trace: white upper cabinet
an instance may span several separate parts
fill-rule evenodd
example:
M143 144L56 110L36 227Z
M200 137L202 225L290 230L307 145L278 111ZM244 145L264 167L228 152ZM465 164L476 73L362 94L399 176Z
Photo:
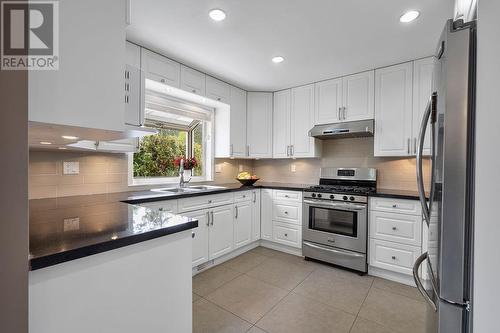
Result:
M413 153L416 154L416 146L418 138L423 115L424 115L426 107L432 92L432 78L434 66L434 57L430 57L414 61L413 84L413 141L414 145L413 149ZM430 128L428 126L424 142L424 149L423 151L424 155L430 155L431 151L430 134Z
M342 79L340 78L319 82L315 84L315 124L323 124L336 123L340 121L340 114L342 110Z
M412 104L413 62L408 62L402 64L375 70L375 122L374 145L374 156L406 156L411 155L412 123Z
M228 131L230 132L230 150L229 157L247 157L247 144L246 146L247 139L246 134L247 136L247 92L241 89L231 86L230 87L230 127Z
M58 70L27 71L29 88L28 95L29 121L116 131L122 131L124 127L124 87L125 51L125 1L85 1L84 5L78 0L59 1L59 56L60 62Z
M153 80L166 84L173 87L180 88L180 69L181 65L178 63L165 57L153 52L143 48L141 50L141 68L147 78Z
M247 148L248 152L247 156L255 158L272 158L272 146L273 114L273 93L253 92L247 92Z
M273 158L290 158L317 157L320 152L321 144L313 138L309 137L308 132L314 125L314 108L315 86L312 84L274 93L273 128Z
M203 73L186 66L181 65L180 84L180 88L188 92L203 96L205 96L206 92L206 78L205 80L206 75Z
M353 121L370 119L374 119L374 70L343 77L342 79L343 93L343 108L341 113L342 121Z
M223 103L230 104L231 92L231 86L228 84L222 81L206 75L206 97Z
M291 107L291 89L281 91L274 93L273 120L273 158L285 158L290 157L290 133L291 127L290 123Z
M133 43L127 41L126 44L125 50L126 60L126 64L139 69L141 68L141 47Z
M125 123L129 125L138 126L142 126L144 123L144 76L141 70L140 62L141 48L134 44L127 42L126 45L126 58L125 81Z
M290 153L291 157L296 157L300 158L305 157L317 157L319 153L319 148L320 142L313 138L308 135L309 130L314 126L314 84L308 85L291 89L290 137Z

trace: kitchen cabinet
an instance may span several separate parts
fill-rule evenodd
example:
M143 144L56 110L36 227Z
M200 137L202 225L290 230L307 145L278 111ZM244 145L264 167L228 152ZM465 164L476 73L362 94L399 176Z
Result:
M273 157L278 158L295 158L318 157L320 153L321 143L315 139L310 137L308 133L310 129L314 126L314 85L307 85L287 90L278 92L273 96L275 97L273 115Z
M180 86L180 77L181 65L178 63L161 55L146 49L142 47L141 52L141 68L144 73L146 78L163 83L172 87L179 88Z
M230 134L230 150L229 157L247 157L247 92L241 89L231 86L230 89L230 127L228 130Z
M413 72L413 108L412 131L414 145L413 150L413 154L416 154L416 146L422 120L425 111L432 92L432 79L434 67L434 56L414 61ZM423 155L431 155L430 128L428 126L424 142Z
M126 57L125 80L125 84L124 88L125 92L125 124L135 126L142 126L144 123L144 90L145 78L141 69L140 61L141 53L141 48L134 44L127 42L126 45Z
M431 94L434 63L433 56L411 62L376 70L375 126L374 156L416 156L418 139L422 118ZM429 127L424 142L423 155L430 155L431 151Z
M376 70L375 73L375 122L374 145L374 156L407 156L411 155L412 121L412 96L413 74L413 66L412 62L405 63Z
M201 210L192 212L184 213L181 215L193 218L198 220L198 227L192 230L192 267L197 266L209 260L209 218L209 210Z
M234 209L234 247L235 249L251 243L252 239L252 213L253 209L250 195L246 201L235 202Z
M228 84L222 81L206 75L206 97L227 104L231 104L231 89L232 87Z
M262 189L261 192L261 239L269 240L273 240L273 228L272 224L273 204L273 190L269 189Z
M175 214L178 212L178 204L177 200L165 200L163 201L158 201L142 203L138 204L138 206L147 207L147 208Z
M124 93L125 43L125 1L90 1L67 0L59 2L59 56L60 62L58 70L37 70L27 72L29 89L28 98L29 120L33 122L73 126L114 131L124 131Z
M187 198L183 198L178 200L178 212L181 213L197 210L204 209L217 206L225 205L229 205L233 203L233 193L224 193L222 194L207 195Z
M314 125L321 124L336 123L340 122L373 119L374 115L374 70L360 73L315 83L315 100Z
M272 158L272 148L273 112L273 93L255 92L247 92L247 156L253 158Z
M222 206L211 208L209 212L210 216L209 241L209 260L214 259L230 252L233 250L234 225L233 224L234 209L233 205L225 205Z
M205 96L206 92L206 75L203 73L186 66L181 65L180 74L180 88L188 92L203 96Z
M252 190L252 241L260 240L261 236L261 190L259 189L254 189L256 190Z

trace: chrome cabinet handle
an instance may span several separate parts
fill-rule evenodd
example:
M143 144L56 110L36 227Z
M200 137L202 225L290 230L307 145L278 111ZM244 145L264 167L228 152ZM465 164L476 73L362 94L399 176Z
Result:
M238 207L239 206L235 205L235 219L238 219Z
M341 117L342 107L339 107L338 110L338 119L341 120L343 119Z
M290 152L291 152L290 156L294 156L294 145L291 145L290 148Z
M256 191L252 192L253 196L253 203L256 203L256 192L254 192Z
M343 120L346 120L346 107L343 107Z
M417 155L416 154L417 150L417 138L414 138L413 143L413 154Z
M234 152L234 148L233 144L230 144L230 156L233 156Z
M195 232L193 230L192 234L192 238L195 238Z
M213 227L214 223L214 215L213 211L209 212L211 213L211 224Z
M422 284L418 275L418 271L420 267L420 266L424 260L428 259L428 253L426 252L424 253L418 257L413 267L413 277L416 284L418 290L424 298L431 306L435 312L437 311L437 307L431 297L427 292Z
M411 144L411 140L409 137L407 140L407 154L409 155L411 154L410 149Z
M206 226L209 227L210 225L210 213L207 211L206 215L207 213L207 219Z
M392 227L392 230L395 231L398 229L396 227Z
M286 150L287 148L287 157L291 156L290 155L290 147L288 144Z
M392 256L392 260L396 260L396 256Z
M250 153L250 147L248 144L246 147L247 153L246 151L246 156L249 156L250 155L249 151Z

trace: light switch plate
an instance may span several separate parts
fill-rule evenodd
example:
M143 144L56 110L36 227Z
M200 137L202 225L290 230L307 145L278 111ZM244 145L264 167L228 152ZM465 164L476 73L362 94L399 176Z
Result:
M223 166L221 165L223 164L216 164L215 167L215 172L218 173L222 173Z
M79 217L74 217L76 218L70 218L64 219L64 229L65 233L67 231L79 230L79 224L80 220Z
M79 174L79 162L65 162L67 161L63 162L63 174L66 175L72 175Z

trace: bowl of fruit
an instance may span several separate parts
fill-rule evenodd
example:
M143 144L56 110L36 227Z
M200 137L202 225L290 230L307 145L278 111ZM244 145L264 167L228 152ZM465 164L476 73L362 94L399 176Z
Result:
M260 179L256 175L252 175L248 172L240 172L237 176L236 178L242 185L247 186L251 186Z

